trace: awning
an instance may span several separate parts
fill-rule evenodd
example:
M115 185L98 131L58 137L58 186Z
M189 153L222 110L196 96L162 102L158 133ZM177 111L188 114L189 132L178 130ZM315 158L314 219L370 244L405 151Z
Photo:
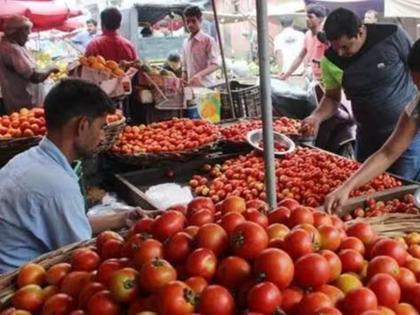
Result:
M399 17L416 18L420 18L420 1L416 0L385 0L385 17Z

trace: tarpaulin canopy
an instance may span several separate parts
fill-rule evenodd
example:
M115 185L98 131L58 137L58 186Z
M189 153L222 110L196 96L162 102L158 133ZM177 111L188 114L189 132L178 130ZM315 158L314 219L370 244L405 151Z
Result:
M386 17L395 17L420 18L420 1L416 0L385 0L385 10L384 12Z
M325 5L330 11L340 7L344 7L351 10L355 12L360 16L363 17L365 12L368 10L375 10L379 12L384 12L384 0L319 0L315 2ZM415 2L419 0L399 0L402 2L411 1Z

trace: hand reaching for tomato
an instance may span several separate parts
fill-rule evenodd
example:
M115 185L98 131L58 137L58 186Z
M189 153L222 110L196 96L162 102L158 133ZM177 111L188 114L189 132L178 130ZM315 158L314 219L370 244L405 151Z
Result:
M345 185L339 187L332 192L326 196L325 203L325 209L329 214L334 213L340 212L342 208L348 200L350 192Z
M316 136L317 132L318 132L319 126L321 122L317 117L311 115L302 121L302 124L300 129L300 133L304 136Z
M136 208L132 210L130 210L125 212L124 220L126 224L127 228L132 226L140 219L146 217L154 217L158 215L163 213L163 211L157 210L145 210L140 208Z

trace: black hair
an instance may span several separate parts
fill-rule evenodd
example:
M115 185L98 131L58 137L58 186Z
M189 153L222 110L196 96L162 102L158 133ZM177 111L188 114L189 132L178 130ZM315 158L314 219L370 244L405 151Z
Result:
M92 120L108 113L113 113L115 110L112 101L100 87L90 82L79 79L65 79L56 84L47 95L44 102L45 112L45 117L47 129L52 130L56 130L60 128L73 118L80 116L85 116Z
M100 15L102 24L106 30L114 31L118 29L119 28L121 24L122 16L120 12L117 8L113 7L106 9L102 11Z
M337 40L343 36L347 36L348 38L352 38L357 36L359 29L362 25L362 21L353 11L343 8L338 8L330 13L327 18L324 25L324 29L326 36L329 41Z
M284 16L280 17L280 23L283 28L292 26L293 24L293 17L289 15Z
M94 24L92 25L97 26L97 21L94 19L88 19L86 22L86 24Z
M174 62L178 62L182 59L181 58L180 54L179 54L175 52L171 52L171 54L170 52L167 58L168 61Z
M416 72L420 72L420 39L416 41L411 48L408 56L407 63L409 67L409 69Z
M307 5L306 9L306 13L308 14L312 14L319 18L323 18L327 16L328 12L327 8L324 6L320 4L316 3L311 3Z
M143 38L144 36L144 38L153 36L153 32L150 26L144 26L142 30L140 32L142 36Z
M201 19L202 17L202 13L201 9L197 6L188 6L184 11L184 16L187 17L196 17L197 19Z

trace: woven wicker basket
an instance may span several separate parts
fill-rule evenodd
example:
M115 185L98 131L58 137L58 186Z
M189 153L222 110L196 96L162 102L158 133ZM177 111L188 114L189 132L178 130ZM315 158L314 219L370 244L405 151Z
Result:
M96 153L104 152L109 150L115 143L118 139L119 135L122 131L126 124L126 120L124 116L121 120L108 124L105 128L105 136L104 140L100 143L96 151Z

